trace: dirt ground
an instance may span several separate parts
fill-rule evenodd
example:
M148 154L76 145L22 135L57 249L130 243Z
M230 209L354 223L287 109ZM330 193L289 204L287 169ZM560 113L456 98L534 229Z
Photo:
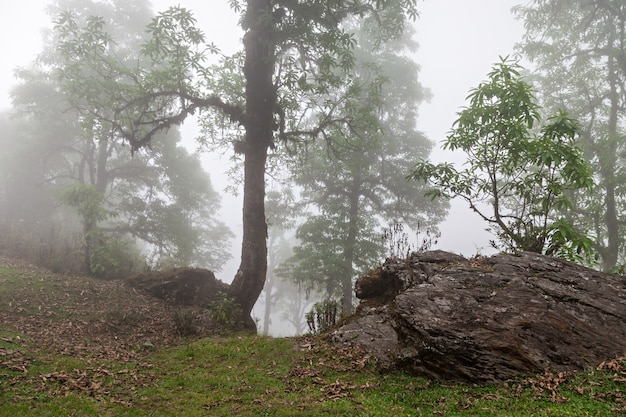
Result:
M27 342L31 348L56 351L67 355L97 357L115 360L136 360L156 347L169 346L178 343L185 337L202 337L203 326L196 326L202 318L202 309L176 307L129 287L121 280L106 281L77 276L59 275L17 259L0 256L0 337L6 342Z

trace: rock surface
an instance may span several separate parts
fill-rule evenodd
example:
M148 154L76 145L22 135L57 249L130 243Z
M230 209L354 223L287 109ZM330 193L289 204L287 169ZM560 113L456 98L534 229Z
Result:
M355 316L332 334L334 342L340 345L357 345L376 357L381 369L401 369L435 378L474 381L496 381L544 370L569 371L587 368L626 352L626 277L606 274L554 258L532 253L501 254L469 260L457 255L441 251L412 254L407 260L390 259L383 266L356 281L356 294L361 300Z
M176 268L171 270L146 272L127 278L126 283L132 287L142 290L156 297L170 302L175 305L186 306L208 307L211 302L221 299L228 290L228 284L219 281L211 271L199 268Z

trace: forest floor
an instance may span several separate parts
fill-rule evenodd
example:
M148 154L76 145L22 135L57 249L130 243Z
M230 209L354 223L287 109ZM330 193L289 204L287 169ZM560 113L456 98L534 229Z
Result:
M609 360L596 369L569 375L551 372L491 385L475 385L437 382L401 373L379 374L371 358L359 351L333 348L324 336L275 339L248 335L181 335L187 327L187 312L131 289L118 280L104 281L78 276L58 275L16 259L0 257L0 416L262 416L433 416L617 416L626 414L626 358Z

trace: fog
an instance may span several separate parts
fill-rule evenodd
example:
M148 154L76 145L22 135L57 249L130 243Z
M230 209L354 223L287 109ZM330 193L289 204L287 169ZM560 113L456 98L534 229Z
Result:
M502 56L513 54L513 45L521 39L523 29L521 23L514 20L510 12L511 7L520 2L509 0L483 0L471 2L464 0L428 1L420 2L421 15L416 24L418 41L420 46L414 60L421 66L420 82L432 92L432 99L421 107L418 128L438 144L442 141L451 127L457 113L464 104L468 91L485 78L491 66ZM28 65L41 50L41 30L50 26L49 18L44 12L46 1L29 0L22 2L3 2L0 6L0 35L4 41L0 44L0 76L2 80L0 94L0 108L10 108L9 90L14 83L13 72L16 67ZM213 42L228 54L240 46L240 31L237 25L237 17L227 6L228 1L184 0L175 1L158 0L153 2L155 11L160 11L174 3L194 11L200 28L206 33L208 40ZM491 252L488 240L493 237L484 230L486 224L461 201L454 201L447 219L440 227L442 235L436 247L469 256L479 253L486 254ZM232 242L233 258L217 277L227 282L231 280L239 263L241 223L241 198L224 192L222 199L221 220L227 223L236 236ZM229 168L228 155L211 155L204 153L202 159L216 190L221 191L228 185L225 171ZM181 130L185 142L190 149L195 149L198 130L193 120L187 120ZM432 160L462 162L462 155L435 149L431 156Z
M513 55L514 44L520 41L523 33L523 24L514 19L510 11L513 6L519 4L520 0L482 0L475 2L452 0L443 2L427 0L421 4L421 16L415 23L419 45L415 60L421 67L420 82L432 92L432 99L421 107L418 127L432 140L439 143L445 138L462 106L469 91L485 78L491 67L502 56ZM485 223L461 201L454 200L447 219L440 227L441 236L436 247L468 256L493 253L489 240L494 237L485 230ZM212 35L208 37L226 51L237 48L240 33L236 24L236 16L224 6L219 19L210 11L202 0L185 0L178 3L196 12L201 27ZM223 195L224 218L236 234L241 230L241 200L230 195ZM205 155L205 160L215 185L223 188L225 178L223 165L218 156ZM462 163L464 155L435 148L431 156L434 161L451 161ZM225 280L234 274L239 262L236 252L224 275ZM195 136L195 125L187 122L184 128L188 138ZM155 9L159 10L168 5L169 1L154 1ZM236 237L233 248L238 249L239 241ZM229 27L224 26L223 22L229 22Z

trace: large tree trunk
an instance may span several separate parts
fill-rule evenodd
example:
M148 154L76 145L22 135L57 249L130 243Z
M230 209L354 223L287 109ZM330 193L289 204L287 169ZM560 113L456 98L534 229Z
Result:
M276 103L276 97L273 81L275 57L275 48L273 36L273 21L266 16L271 16L272 0L249 0L242 25L246 33L243 40L245 52L244 74L246 81L246 106L244 152L243 234L241 264L230 287L229 296L235 299L241 309L241 322L247 329L256 330L256 326L250 315L253 307L263 289L267 268L267 228L264 209L265 185L264 179L267 151L273 140L274 119L273 115Z

